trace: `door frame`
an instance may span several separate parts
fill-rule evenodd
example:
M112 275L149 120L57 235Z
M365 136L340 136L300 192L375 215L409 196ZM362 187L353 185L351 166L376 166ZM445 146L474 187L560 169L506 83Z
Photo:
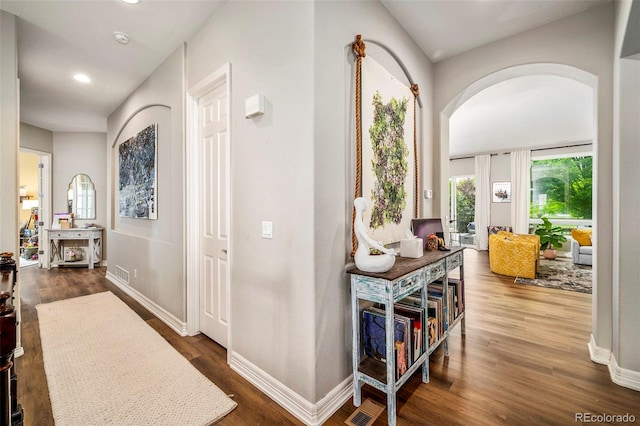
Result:
M221 85L225 85L228 101L227 128L229 141L228 170L231 171L230 160L232 154L231 107L231 64L227 63L189 89L186 94L186 149L185 162L186 180L185 213L185 229L184 242L186 250L186 302L187 335L194 335L200 333L199 320L199 284L200 272L199 239L189 237L193 235L199 235L200 215L197 207L199 203L200 181L199 177L201 173L198 151L199 135L198 127L199 117L199 99L203 96ZM231 290L227 294L226 306L228 317L227 354L231 354L232 341L231 302ZM228 239L228 259L227 278L231 289L232 281L231 267L233 260L232 238ZM231 179L227 179L227 192L228 196L227 215L229 222L229 230L232 230L231 199L232 201Z
M38 256L39 261L38 266L41 268L47 268L49 261L49 250L44 229L49 228L52 218L52 154L48 152L28 148L20 147L19 154L23 152L38 156L38 168L42 163L42 180L40 177L40 172L38 169L38 196L40 207L38 214L38 222L42 223L39 227L39 231L38 235L39 239ZM42 209L43 204L45 204L44 214L43 216Z

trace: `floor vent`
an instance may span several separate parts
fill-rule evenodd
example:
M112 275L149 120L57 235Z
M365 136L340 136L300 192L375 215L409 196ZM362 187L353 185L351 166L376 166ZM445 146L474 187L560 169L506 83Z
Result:
M380 415L384 411L385 407L377 403L372 400L367 398L355 412L346 420L345 419L345 424L349 425L360 426L371 426Z
M127 285L129 285L129 272L121 267L116 265L115 271L115 275L118 280Z

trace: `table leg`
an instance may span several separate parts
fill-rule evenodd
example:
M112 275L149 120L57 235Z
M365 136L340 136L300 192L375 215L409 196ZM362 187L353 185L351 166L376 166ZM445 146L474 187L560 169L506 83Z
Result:
M352 348L353 352L352 357L353 379L353 402L356 407L361 406L361 384L358 375L358 369L361 349L360 346L360 334L359 311L359 303L356 292L356 277L352 274L351 279L352 305L352 323L353 337Z

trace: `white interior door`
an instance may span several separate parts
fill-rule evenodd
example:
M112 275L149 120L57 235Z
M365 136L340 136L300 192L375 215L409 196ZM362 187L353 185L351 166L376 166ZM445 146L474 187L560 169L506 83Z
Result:
M227 125L228 105L228 96L225 84L220 84L199 99L198 104L199 127L198 138L200 165L200 200L199 273L199 330L226 348L228 339L229 290L228 250L229 230L229 141Z

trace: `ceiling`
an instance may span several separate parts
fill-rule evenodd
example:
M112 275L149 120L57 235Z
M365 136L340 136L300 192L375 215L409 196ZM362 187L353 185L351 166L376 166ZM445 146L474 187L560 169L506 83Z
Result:
M78 1L56 0L0 0L1 9L18 16L18 37L19 73L21 88L21 121L53 131L85 131L106 132L106 119L146 77L184 41L190 39L226 2L234 0L142 0L137 4L128 4L118 0L88 0ZM383 4L434 63L457 54L579 12L609 0L578 0L556 1L532 0L455 0L451 1L423 0L410 1L382 0ZM491 136L497 125L517 127L518 123L515 116L505 121L505 113L513 112L509 105L521 90L527 91L527 104L518 99L520 116L535 118L540 111L552 116L555 104L550 105L542 95L552 88L559 93L573 89L556 80L551 87L543 80L517 80L512 84L495 90L492 97L482 96L470 100L467 113L461 108L456 119L463 131L452 131L451 140L452 153L463 155L473 150L489 151L495 149L489 144L496 139ZM563 133L548 131L545 138L561 140L583 140L584 130L569 135L565 126ZM71 78L77 72L84 72L93 80L88 84L78 83ZM131 41L126 45L119 44L112 34L117 31L126 33ZM578 103L574 105L562 104L562 108L574 108ZM567 123L555 119L555 125ZM534 92L538 89L542 90L537 97Z
M106 132L106 118L183 42L195 34L227 1L185 1L143 0L136 4L129 4L119 0L74 1L62 0L0 0L1 9L18 16L18 62L21 96L21 121L53 131ZM129 35L129 45L120 45L112 34L117 31ZM91 77L91 83L85 84L73 80L73 75L81 72Z
M450 157L455 158L478 154L503 153L513 150L565 146L592 142L593 135L594 111L593 89L588 85L566 77L546 75L532 75L515 78L498 83L476 94L459 107L450 117Z
M607 2L608 0L450 0L381 0L382 3L411 36L433 62L437 62L463 52L519 33L580 12L593 6Z

